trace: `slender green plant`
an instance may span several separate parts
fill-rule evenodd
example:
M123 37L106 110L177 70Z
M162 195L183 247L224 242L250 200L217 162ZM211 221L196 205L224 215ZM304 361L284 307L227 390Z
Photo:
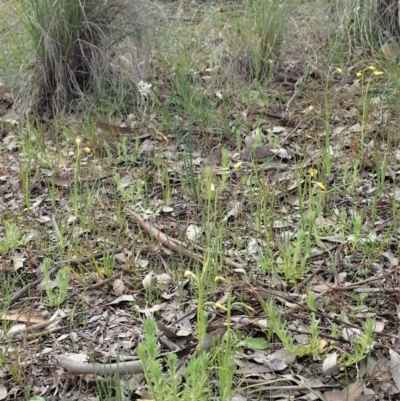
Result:
M69 268L65 267L61 269L57 272L55 285L59 288L55 291L53 287L53 283L50 277L50 270L53 263L51 259L45 258L43 261L43 271L45 287L48 300L48 303L50 307L58 306L62 304L66 298L68 290L69 284Z
M185 380L184 384L180 386L179 374L177 370L177 356L171 353L167 355L167 374L165 374L159 358L160 354L160 346L157 339L154 320L148 317L144 322L144 340L138 346L138 354L141 361L145 367L144 374L148 388L156 401L160 401L166 399L176 401L180 400L189 401L204 401L208 399L209 388L208 383L209 376L210 358L206 352L201 351L195 356L190 359L183 373Z
M23 243L23 238L22 238L20 230L16 224L10 221L2 222L3 227L0 226L3 230L0 233L0 255L8 252L14 249Z
M167 205L171 204L172 200L172 188L171 186L169 173L167 167L163 167L162 169L161 178L161 186L163 194L163 199L166 204Z
M75 213L76 216L80 215L79 214L80 201L81 179L80 171L81 167L81 138L77 137L75 141L76 147L76 156L74 173L73 192L72 201L73 199L73 206Z
M306 302L308 307L311 311L310 318L309 333L310 331L310 350L316 355L320 349L321 339L319 335L319 329L320 319L318 319L316 314L315 295L314 291L308 291L307 296Z
M272 342L275 334L278 337L286 350L297 356L298 350L295 344L294 339L292 335L287 328L287 324L281 320L281 318L276 306L273 301L269 301L265 306L265 312L268 317L268 327L267 336L269 341Z
M367 318L360 334L355 335L355 342L352 348L352 353L347 354L343 354L341 358L342 367L345 368L353 365L359 363L363 359L368 356L371 350L374 339L374 333L376 325L375 319L371 318Z
M186 172L185 177L185 182L187 187L189 188L194 199L198 200L199 192L197 186L194 168L193 153L193 133L188 133L184 142L185 150L183 153L183 159L184 167Z

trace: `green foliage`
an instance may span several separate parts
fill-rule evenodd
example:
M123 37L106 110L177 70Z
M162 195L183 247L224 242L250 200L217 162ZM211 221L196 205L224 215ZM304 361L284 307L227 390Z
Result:
M2 224L4 224L2 233L0 233L0 255L6 253L24 243L21 237L21 233L18 227L14 222L6 221Z
M48 302L49 306L53 307L58 306L62 304L66 298L68 290L69 284L69 270L67 267L60 269L57 273L56 278L56 282L52 282L50 278L50 270L52 263L51 259L45 258L43 262L43 271L45 287L46 293L48 298ZM58 290L54 290L54 286L58 286Z
M347 354L343 354L341 357L342 368L348 367L358 363L367 356L368 356L371 350L374 339L374 333L376 325L375 319L371 318L367 318L363 328L363 331L358 334L354 334L354 332L349 329L345 329L354 335L355 339L354 343L352 347L352 353Z
M157 338L155 328L155 322L149 318L144 321L144 341L138 345L138 354L142 363L145 367L144 372L147 385L155 400L194 401L203 401L207 400L209 391L208 382L209 377L208 372L210 364L210 357L206 352L202 351L196 356L191 358L186 367L183 374L185 382L181 389L179 385L180 381L179 373L177 370L177 357L174 353L167 356L167 375L164 374L161 362L158 358L160 353L160 347Z
M270 77L274 67L278 60L283 32L293 10L295 5L295 1L279 0L246 0L244 7L233 8L232 12L227 14L233 33L231 37L231 51L237 58L236 62L242 74L251 82L261 82Z

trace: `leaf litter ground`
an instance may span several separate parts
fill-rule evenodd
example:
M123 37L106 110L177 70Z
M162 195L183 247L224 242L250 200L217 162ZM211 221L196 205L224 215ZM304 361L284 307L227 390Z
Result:
M77 117L19 127L8 122L5 107L1 139L0 182L2 229L0 240L2 285L1 399L21 399L25 393L56 399L102 399L101 388L119 387L133 398L149 398L135 348L143 338L143 317L154 315L163 354L174 352L182 365L200 348L207 350L223 345L228 325L235 348L235 399L305 399L344 400L397 399L399 392L398 275L398 139L393 133L398 122L395 107L385 102L383 94L365 96L354 73L334 75L328 85L320 78L327 67L321 64L319 74L293 62L282 69L267 91L280 95L267 103L258 91L250 103L234 92L222 93L223 102L211 91L208 96L218 113L228 104L230 122L242 121L241 129L231 133L221 124L204 128L183 113L174 115L181 128L169 131L150 105L132 117L129 128L99 120L84 121ZM198 280L206 266L212 273L202 301L207 314L207 334L197 343ZM290 353L271 329L270 317L266 313L266 304L274 304L294 343L296 353ZM352 359L368 318L376 319L374 341L359 360ZM50 306L51 296L62 290L58 272L67 267L70 274L66 298L58 307ZM211 376L210 392L218 392L217 376ZM311 324L318 324L317 342L312 343ZM47 283L43 276L46 262L50 271ZM123 379L113 382L109 376L120 373Z

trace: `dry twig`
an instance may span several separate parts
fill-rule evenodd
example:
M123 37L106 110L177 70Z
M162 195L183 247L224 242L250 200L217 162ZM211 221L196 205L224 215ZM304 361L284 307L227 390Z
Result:
M127 208L125 210L139 225L144 230L164 246L177 253L182 254L188 257L196 260L200 262L200 263L204 263L204 258L201 256L191 251L184 247L182 242L178 240L172 238L166 235L159 230L154 226L144 221L139 215ZM228 258L224 258L224 262L231 267L239 269L243 269L245 266L234 261Z

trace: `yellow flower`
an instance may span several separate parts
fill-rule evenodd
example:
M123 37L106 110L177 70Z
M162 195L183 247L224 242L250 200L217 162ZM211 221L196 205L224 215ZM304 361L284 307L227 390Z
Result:
M210 191L213 192L215 191L215 186L212 182L210 185Z
M376 67L372 65L371 65L367 68L372 71L376 71Z
M252 307L248 305L244 305L245 308L252 313L256 313L256 312Z
M324 191L326 190L326 188L323 183L319 182L314 182L318 187Z
M315 169L311 169L310 168L309 173L312 178L314 177L318 174L318 170Z
M375 71L374 70L373 75L377 76L382 75L385 73L382 71Z
M78 146L81 142L81 138L79 137L77 137L75 141L75 142Z
M227 312L227 308L222 305L219 303L215 303L214 306L215 307L220 309L226 312Z
M12 120L10 124L11 124L12 127L20 125L19 124L16 120Z
M234 165L234 169L239 169L243 163L244 162L240 161Z
M89 147L85 147L84 150L85 153L89 154L91 151L91 149Z
M363 76L362 75L362 72L356 72L356 76L359 77Z
M343 72L342 68L338 67L336 68L336 72L340 74L343 73Z
M197 276L192 272L188 270L186 270L184 274L185 279L186 278L190 278L188 279L192 278L197 279Z

